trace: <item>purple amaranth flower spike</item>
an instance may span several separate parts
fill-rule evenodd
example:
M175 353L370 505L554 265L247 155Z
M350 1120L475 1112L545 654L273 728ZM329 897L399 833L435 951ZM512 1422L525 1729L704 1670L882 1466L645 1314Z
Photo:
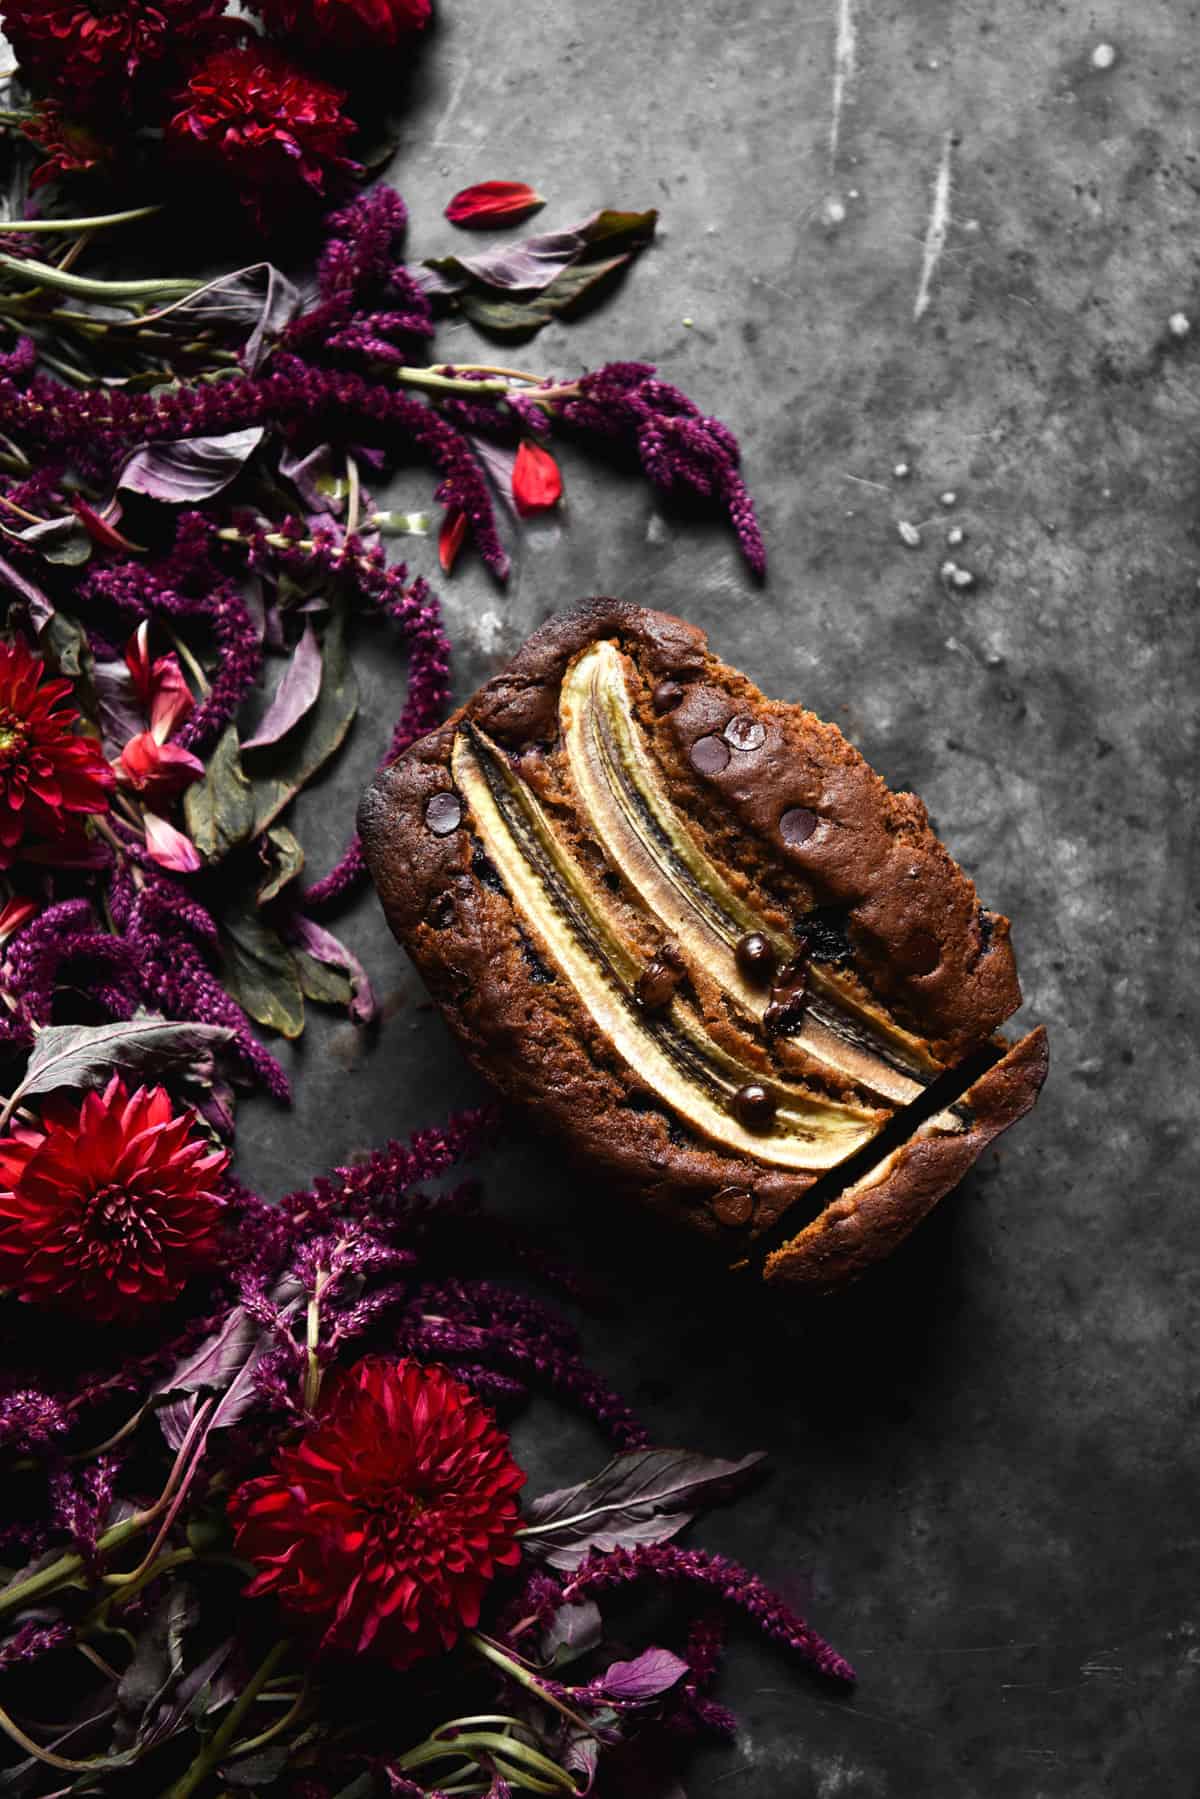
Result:
M20 1454L43 1448L68 1429L68 1420L60 1402L48 1394L29 1388L21 1388L0 1397L0 1446Z
M794 1650L825 1676L852 1684L856 1678L853 1667L760 1579L731 1559L667 1543L590 1554L586 1562L563 1586L563 1600L569 1602L648 1577L669 1584L686 1584L710 1591L751 1618L767 1637Z
M73 1632L70 1626L61 1621L42 1623L27 1619L6 1642L0 1643L0 1671L36 1660L50 1651L72 1640Z
M116 1476L120 1463L113 1455L101 1455L81 1471L61 1470L50 1477L50 1492L53 1521L56 1529L69 1537L78 1553L90 1564L95 1555L97 1539L107 1519L112 1502Z
M429 299L403 262L402 249L408 213L397 191L381 184L329 217L329 237L318 264L319 303L287 327L280 346L318 361L401 366L410 360L408 340L432 338L434 329Z

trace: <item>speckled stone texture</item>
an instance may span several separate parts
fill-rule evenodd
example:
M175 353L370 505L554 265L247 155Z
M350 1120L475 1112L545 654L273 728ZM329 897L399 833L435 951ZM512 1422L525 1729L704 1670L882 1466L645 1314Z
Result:
M663 514L640 483L567 455L564 517L528 530L505 592L468 559L444 589L460 696L479 684L553 608L599 591L689 615L762 687L835 719L892 784L914 786L989 903L1012 915L1030 1019L1050 1025L1055 1068L1040 1106L894 1261L841 1301L775 1314L564 1171L542 1145L514 1137L485 1166L491 1198L562 1242L623 1295L612 1320L587 1326L594 1359L630 1393L660 1437L730 1454L766 1447L775 1473L752 1497L704 1522L697 1539L748 1559L802 1605L861 1670L857 1693L841 1699L740 1635L721 1692L744 1718L736 1745L702 1750L685 1780L690 1799L1190 1799L1200 1792L1200 1603L1197 1596L1196 992L1195 846L1197 499L1200 488L1200 152L1195 135L1200 9L1181 0L1051 6L1040 0L862 0L842 18L842 115L830 158L838 0L695 0L683 9L607 0L445 0L393 175L413 207L415 251L432 254L455 238L439 212L454 189L487 176L530 180L548 195L546 227L610 204L662 207L662 235L611 303L521 349L520 362L567 372L614 355L646 357L740 432L773 562L764 591L747 581L726 530ZM347 926L387 1002L375 1039L317 1020L295 1062L300 1107L289 1117L256 1102L243 1113L242 1168L270 1191L480 1093L368 897ZM364 639L366 707L343 763L300 814L313 867L331 859L401 698L402 667ZM582 1473L603 1453L590 1431L548 1410L516 1434L537 1485ZM949 149L949 221L922 319L913 322L936 178ZM477 353L465 327L440 338L442 355ZM971 589L938 580L947 558L976 576Z

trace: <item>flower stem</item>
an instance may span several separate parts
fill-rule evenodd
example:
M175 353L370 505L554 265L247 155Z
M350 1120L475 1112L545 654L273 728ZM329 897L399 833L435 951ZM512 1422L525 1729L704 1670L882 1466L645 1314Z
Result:
M564 1702L530 1670L491 1639L477 1632L468 1632L465 1638L466 1643L479 1654L503 1670L508 1676L571 1722L575 1727L592 1736L597 1734L588 1721Z
M189 1799L223 1760L234 1741L241 1723L290 1647L290 1641L284 1638L270 1650L207 1744L185 1772L170 1788L162 1799Z
M0 268L22 278L27 285L45 286L83 297L112 301L187 295L196 291L199 284L192 279L158 278L139 280L111 281L75 275L36 260L23 260L0 252Z
M69 234L75 232L91 231L138 220L154 215L162 209L157 204L89 217L67 219L51 218L0 222L0 233L28 234L45 233Z
M424 390L476 397L502 397L508 393L511 383L506 379L471 380L445 376L433 368L411 368L401 367L393 372L398 383ZM25 264L17 266L30 267L35 265ZM0 256L0 265L6 260Z

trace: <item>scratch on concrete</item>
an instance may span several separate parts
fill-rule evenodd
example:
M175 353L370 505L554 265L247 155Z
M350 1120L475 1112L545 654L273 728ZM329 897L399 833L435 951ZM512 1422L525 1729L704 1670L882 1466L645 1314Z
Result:
M914 323L921 319L928 307L933 279L944 250L951 218L951 202L952 188L951 165L953 135L948 130L943 137L942 151L933 186L932 203L925 236L921 274L913 311Z
M837 32L835 44L832 92L832 111L829 140L829 162L832 170L836 160L839 142L842 113L850 83L856 71L857 33L852 0L838 0Z

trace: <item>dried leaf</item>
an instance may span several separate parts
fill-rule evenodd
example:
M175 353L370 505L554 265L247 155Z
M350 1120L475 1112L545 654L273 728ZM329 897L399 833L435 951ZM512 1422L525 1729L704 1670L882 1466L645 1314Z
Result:
M658 217L654 210L640 213L607 210L593 215L576 227L484 252L477 256L435 258L426 263L428 291L448 299L474 324L501 334L532 332L578 303L584 295L631 260L652 238Z
M544 198L525 183L491 180L472 185L456 193L445 208L445 217L452 223L467 228L484 228L520 222L545 204Z
M214 1078L216 1053L231 1041L232 1033L227 1027L191 1022L181 1023L148 1015L94 1026L44 1026L36 1036L26 1073L14 1096L14 1101L64 1088L81 1089L102 1087L115 1072L156 1081L170 1075L187 1083L208 1087Z
M150 316L194 334L197 327L213 326L219 329L228 341L242 342L241 361L248 374L256 372L268 346L268 339L275 338L298 313L301 301L296 287L270 262L261 262L223 276Z
M296 795L340 747L356 714L358 703L357 679L346 653L341 616L335 612L327 626L322 647L322 678L317 700L302 720L278 742L255 750L252 772L255 797L255 833L261 833L268 828Z
M88 561L92 553L92 540L79 517L72 514L46 520L34 526L29 526L17 534L21 541L35 548L44 559L56 565L77 567Z
M252 1019L292 1040L300 1035L304 1025L304 999L293 957L276 932L266 925L257 913L242 909L227 913L221 921L223 928L222 952L226 983L235 1000Z
M233 847L247 840L253 831L255 807L253 791L241 763L236 728L230 724L223 732L211 756L203 779L190 787L184 795L184 817L191 838L206 861L216 862Z
M247 751L275 743L303 717L316 702L321 687L322 667L321 649L311 623L307 622L265 714L254 734L243 746Z
M346 974L327 965L303 950L293 949L293 957L302 991L306 999L322 1004L340 1008L349 1007L352 995L351 983Z
M270 828L260 843L259 850L268 871L264 882L259 886L256 897L260 907L275 899L286 886L302 872L306 860L303 848L290 830L285 826L277 824Z
M305 963L312 961L324 966L325 972L321 978L327 980L327 969L335 969L347 977L344 999L328 998L305 983L303 971L300 979L307 995L324 1003L348 1004L351 1017L357 1023L366 1024L375 1014L375 1001L368 977L361 962L338 937L299 911L292 914L287 923L287 933Z
M122 469L117 484L119 488L169 504L195 504L220 492L238 475L263 438L263 426L254 426L225 434L149 444L134 451Z
M683 1528L702 1506L727 1496L740 1479L764 1459L757 1451L735 1463L676 1449L649 1449L620 1453L589 1481L536 1498L526 1510L527 1525L520 1532L528 1552L560 1569L578 1568L591 1549L605 1550L666 1540Z

